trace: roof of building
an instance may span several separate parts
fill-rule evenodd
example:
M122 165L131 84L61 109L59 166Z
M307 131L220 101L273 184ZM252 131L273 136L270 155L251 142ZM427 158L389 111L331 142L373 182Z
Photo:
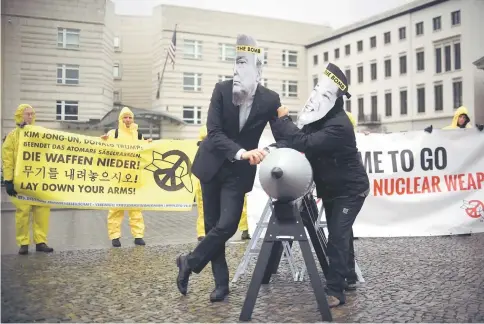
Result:
M117 124L120 110L124 107L128 107L133 113L136 119L140 119L152 121L161 120L168 120L176 124L180 125L186 125L186 122L180 118L172 115L167 112L148 109L136 108L128 105L120 104L114 104L113 108L100 119L91 119L87 121L83 122L73 121L63 121L64 124L70 125L74 127L95 128L105 127L112 126Z
M473 63L474 65L480 69L484 69L484 56L474 62Z
M370 27L401 16L431 7L450 0L414 0L407 4L371 17L367 19L358 22L344 27L336 30L330 34L326 37L313 42L305 46L306 48L310 48L330 41L351 33Z

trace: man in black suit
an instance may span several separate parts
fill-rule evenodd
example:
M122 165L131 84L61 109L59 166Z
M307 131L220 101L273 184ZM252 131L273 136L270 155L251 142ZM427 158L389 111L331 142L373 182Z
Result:
M217 83L213 92L207 118L208 136L201 142L193 163L192 172L201 181L206 236L192 252L178 257L177 264L179 271L177 282L178 289L184 296L187 292L188 281L191 272L200 273L210 260L216 286L210 297L211 302L222 301L229 292L229 274L225 256L225 243L236 233L244 202L244 195L252 189L256 172L256 166L264 157L266 152L257 148L262 133L268 121L271 125L277 119L277 110L281 105L279 95L259 84L262 68L261 51L253 37L240 34L237 38L236 58L233 80ZM273 133L276 140L280 137Z

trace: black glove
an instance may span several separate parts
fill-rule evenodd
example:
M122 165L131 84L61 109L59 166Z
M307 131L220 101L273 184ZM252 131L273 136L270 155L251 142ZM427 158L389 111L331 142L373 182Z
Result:
M432 133L433 129L433 126L431 125L424 129L425 132Z
M13 181L5 181L6 191L9 196L16 196L17 194L16 190L15 192Z
M483 131L484 127L484 124L476 124L476 126L479 131Z

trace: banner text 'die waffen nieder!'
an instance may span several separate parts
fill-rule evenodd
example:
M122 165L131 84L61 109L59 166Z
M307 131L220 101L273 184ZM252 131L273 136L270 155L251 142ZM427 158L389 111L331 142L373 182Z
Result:
M127 144L115 139L104 141L97 137L92 137L52 130L37 126L26 126L20 135L19 146L14 179L15 187L19 194L16 198L28 203L62 207L101 209L109 209L113 208L176 211L191 210L194 197L194 183L196 179L191 173L191 165L197 149L196 140L158 140L151 143L143 141Z

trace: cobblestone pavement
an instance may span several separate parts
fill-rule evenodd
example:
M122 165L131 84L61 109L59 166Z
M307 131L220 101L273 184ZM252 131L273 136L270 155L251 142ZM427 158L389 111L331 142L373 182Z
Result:
M146 246L58 252L51 255L33 253L29 256L3 255L1 272L2 304L2 322L54 321L91 322L237 322L253 268L253 261L248 273L232 286L228 301L212 304L208 300L213 284L209 267L199 275L192 275L187 296L180 296L175 285L176 268L174 260L177 254L192 249L195 243L187 244ZM356 292L347 293L347 305L333 310L334 322L484 322L484 234L474 234L470 236L454 237L360 239L355 242L358 261L366 281ZM279 273L273 276L269 285L261 289L252 318L253 322L321 322L308 280L296 283L291 281L287 265L283 261ZM227 253L230 270L233 275L247 244L229 244ZM299 252L294 254L300 261Z

